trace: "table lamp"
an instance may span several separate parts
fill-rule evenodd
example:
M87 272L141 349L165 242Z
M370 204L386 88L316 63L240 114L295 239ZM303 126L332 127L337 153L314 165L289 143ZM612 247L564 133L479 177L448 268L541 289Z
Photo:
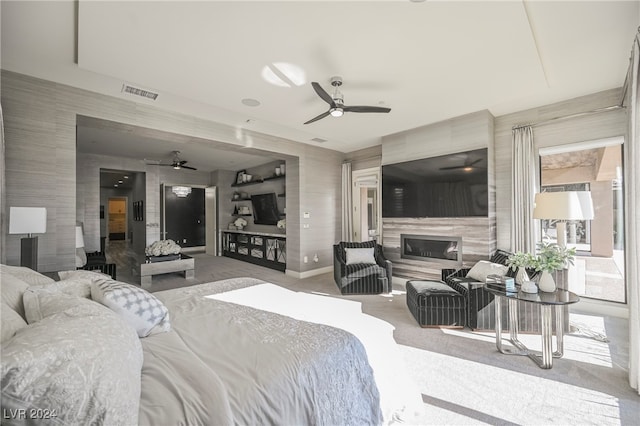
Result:
M38 250L38 237L31 234L46 233L46 208L42 207L10 207L9 222L9 234L27 234L27 237L21 238L21 251L20 266L25 266L37 272Z
M594 218L594 210L590 191L565 191L563 192L545 192L535 194L535 205L533 215L533 219L550 219L559 220L556 224L557 240L557 244L562 247L566 247L566 220L590 220Z

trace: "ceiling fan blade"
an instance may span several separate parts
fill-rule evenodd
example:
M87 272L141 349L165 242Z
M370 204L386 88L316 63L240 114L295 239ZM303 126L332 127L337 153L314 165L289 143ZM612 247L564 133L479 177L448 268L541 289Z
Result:
M316 82L311 82L312 86L316 92L319 96L321 98L330 105L332 105L334 101L332 97Z
M182 165L181 168L184 169L196 170L198 169L193 167Z
M463 169L471 166L451 166L449 167L442 167L438 169L440 170L450 170Z
M182 166L188 162L189 161L183 160L182 161L178 161L176 162Z
M467 165L470 167L473 166L478 163L482 161L482 159L478 159L474 161Z
M345 112L370 113L388 113L392 109L384 107L368 106L346 106L343 108Z
M329 115L330 115L330 111L327 111L323 113L308 121L303 124L309 124L319 120Z

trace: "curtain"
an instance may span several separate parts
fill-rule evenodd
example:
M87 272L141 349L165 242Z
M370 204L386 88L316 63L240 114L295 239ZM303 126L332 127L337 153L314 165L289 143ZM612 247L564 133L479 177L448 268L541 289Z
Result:
M7 206L6 205L6 184L5 180L6 176L5 167L5 142L4 137L3 116L2 107L0 104L0 206ZM6 229L7 214L6 216L6 209L3 207L0 210L0 232L0 244L0 263L6 263L6 232L3 231Z
M624 186L625 210L625 270L628 295L629 321L629 380L631 387L640 393L640 270L638 266L638 259L640 259L640 173L638 167L640 163L640 104L639 79L640 41L637 33L632 48L630 69L627 78L627 91L625 101L629 121L628 138L624 147Z
M348 242L352 241L353 229L353 218L352 214L353 210L352 187L352 167L351 163L343 163L342 166L342 241Z
M537 163L533 143L533 131L531 126L524 126L513 129L512 134L513 150L512 173L512 197L511 220L512 227L511 232L511 250L534 253L536 248L536 240L534 231L533 208L534 196L537 191L536 184L536 172L535 167Z

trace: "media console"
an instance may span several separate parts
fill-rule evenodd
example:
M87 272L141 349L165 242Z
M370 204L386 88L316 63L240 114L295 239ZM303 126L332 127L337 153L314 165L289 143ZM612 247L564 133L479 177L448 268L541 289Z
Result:
M222 234L223 255L229 257L263 266L284 272L286 268L286 235L282 234L278 234L255 232L232 230L224 230Z

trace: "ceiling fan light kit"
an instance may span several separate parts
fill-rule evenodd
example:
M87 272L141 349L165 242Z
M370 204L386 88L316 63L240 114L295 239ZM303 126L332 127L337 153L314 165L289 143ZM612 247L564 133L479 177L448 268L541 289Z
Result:
M391 111L391 108L372 106L345 106L342 93L338 89L342 84L342 78L338 76L335 76L330 79L330 84L334 87L334 91L333 95L329 95L316 81L311 83L313 88L320 98L329 104L329 110L307 121L303 124L309 124L319 120L329 115L336 117L340 117L346 112L369 113L387 113Z

